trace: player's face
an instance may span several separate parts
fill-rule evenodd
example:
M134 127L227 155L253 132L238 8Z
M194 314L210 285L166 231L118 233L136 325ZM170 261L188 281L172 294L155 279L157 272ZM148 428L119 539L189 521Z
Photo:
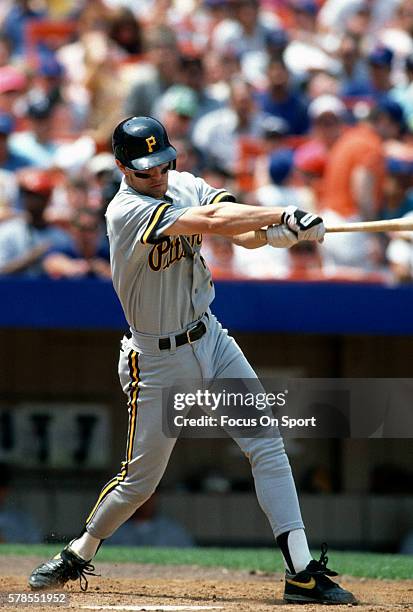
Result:
M169 162L143 171L134 171L125 168L124 171L127 183L134 189L143 195L147 195L158 199L164 196L168 188L168 172L170 164Z

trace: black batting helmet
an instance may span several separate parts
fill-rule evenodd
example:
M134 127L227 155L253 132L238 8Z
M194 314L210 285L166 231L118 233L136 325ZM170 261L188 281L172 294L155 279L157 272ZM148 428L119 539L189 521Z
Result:
M151 117L142 116L140 117L131 117L124 120L118 124L113 133L112 144L115 157L126 167L133 170L145 170L162 164L167 162L171 162L171 167L175 167L175 162L177 154L176 149L170 144L167 133L163 125L158 121Z

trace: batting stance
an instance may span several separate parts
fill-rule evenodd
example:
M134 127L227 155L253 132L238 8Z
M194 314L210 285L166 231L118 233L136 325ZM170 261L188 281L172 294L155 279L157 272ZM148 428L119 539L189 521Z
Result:
M130 326L130 337L123 338L119 364L120 382L129 399L129 420L126 455L118 474L104 486L80 536L71 542L54 558L35 569L28 580L33 589L58 587L70 580L80 579L81 589L87 590L87 576L95 570L91 562L103 540L109 538L154 492L166 468L175 441L162 433L162 388L172 385L178 379L257 378L255 373L236 343L208 309L215 295L210 273L200 253L203 233L230 236L234 243L251 249L268 244L274 247L290 247L301 240L322 241L325 230L322 219L291 206L286 208L239 205L229 192L212 188L203 179L175 170L176 150L170 143L164 126L151 117L132 117L121 122L113 133L113 148L117 164L124 176L118 192L108 207L106 215L111 254L113 283ZM329 579L337 574L328 568L325 546L319 561L312 559L308 547L291 469L280 437L268 438L235 438L236 442L250 461L258 500L269 521L283 556L286 569L284 599L290 602L355 603L354 596Z

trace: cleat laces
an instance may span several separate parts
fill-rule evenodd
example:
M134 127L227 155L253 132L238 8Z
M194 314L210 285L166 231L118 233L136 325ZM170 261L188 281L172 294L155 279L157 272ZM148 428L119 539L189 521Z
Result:
M90 563L81 566L75 564L74 569L76 576L79 580L80 587L83 592L86 592L88 588L88 581L87 576L98 576L100 575L95 573L95 566Z
M326 543L321 544L321 555L319 560L312 560L310 563L308 568L311 573L317 574L321 574L329 576L336 576L339 574L332 570L327 567L328 559L327 553L328 547Z

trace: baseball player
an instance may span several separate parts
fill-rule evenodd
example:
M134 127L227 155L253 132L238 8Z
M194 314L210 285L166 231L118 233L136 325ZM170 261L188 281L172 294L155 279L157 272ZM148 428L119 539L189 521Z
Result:
M170 143L164 126L152 117L131 117L121 122L113 132L113 149L117 164L124 176L118 192L108 207L106 216L111 255L113 283L130 326L130 337L123 337L119 363L119 374L122 387L128 397L129 419L125 459L118 474L105 485L87 519L83 531L54 558L36 568L29 577L29 585L34 589L59 587L68 581L79 579L82 590L87 590L87 578L94 570L91 561L102 543L153 494L164 472L176 440L165 436L162 430L162 389L173 385L177 379L257 378L255 373L239 347L210 311L209 307L214 297L214 288L210 273L200 251L203 233L230 236L235 243L251 249L268 244L275 247L290 247L301 240L322 241L325 229L321 218L293 207L260 207L237 204L229 192L212 188L203 179L175 170L176 150ZM293 478L281 436L270 438L233 438L250 461L258 500L269 521L283 556L286 570L284 599L290 602L355 603L354 596L328 577L338 575L328 568L325 545L319 561L312 559L308 546Z

